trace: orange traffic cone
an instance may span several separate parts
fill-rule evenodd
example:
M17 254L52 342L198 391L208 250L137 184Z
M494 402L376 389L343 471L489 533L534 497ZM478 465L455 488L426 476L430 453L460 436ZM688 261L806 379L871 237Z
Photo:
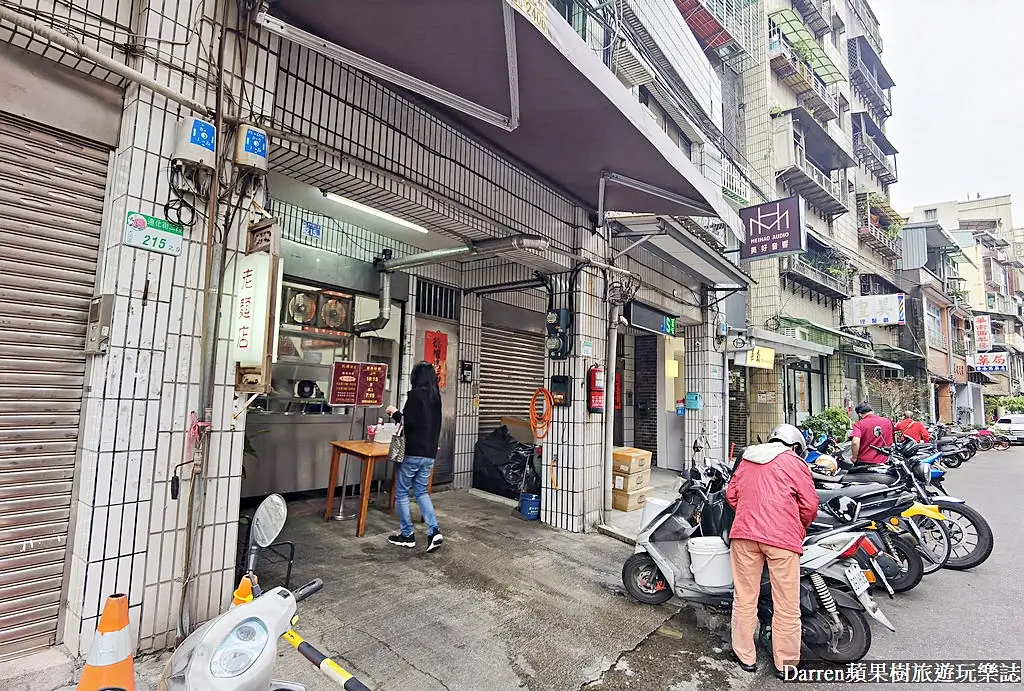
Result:
M135 691L134 669L129 627L127 595L115 594L107 598L97 628L96 636L91 647L76 691L99 691L107 689L120 689L124 691Z
M234 593L231 608L253 601L253 580L247 575L242 577L237 588Z

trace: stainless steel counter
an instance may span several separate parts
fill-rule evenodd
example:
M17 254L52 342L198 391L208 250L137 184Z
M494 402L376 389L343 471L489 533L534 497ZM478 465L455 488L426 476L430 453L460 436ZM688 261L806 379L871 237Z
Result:
M245 476L242 482L242 497L261 496L273 492L282 493L323 489L327 487L331 456L330 440L365 439L364 409L358 409L355 414L333 415L278 413L266 413L250 410L246 420L246 434L257 455L243 457ZM338 486L359 484L363 465L358 460L350 459L345 477L339 472ZM383 411L365 410L366 424L374 424ZM391 480L385 464L378 464L376 478Z

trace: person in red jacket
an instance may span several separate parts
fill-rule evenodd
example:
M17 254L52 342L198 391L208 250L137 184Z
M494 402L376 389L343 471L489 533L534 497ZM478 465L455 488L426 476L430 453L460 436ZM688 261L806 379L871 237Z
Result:
M919 421L915 421L912 411L905 411L903 419L896 423L895 428L895 432L901 433L919 443L930 441L930 435L924 424Z
M757 607L764 564L768 565L774 609L772 624L773 659L776 673L781 679L787 665L796 666L800 661L801 631L799 596L799 560L807 528L818 514L818 500L809 467L803 458L806 452L806 442L802 433L794 425L782 424L773 430L768 443L751 446L746 449L727 488L726 499L736 512L730 533L730 548L734 585L734 598L732 612L732 651L742 669L751 672L757 671L754 633L757 622Z

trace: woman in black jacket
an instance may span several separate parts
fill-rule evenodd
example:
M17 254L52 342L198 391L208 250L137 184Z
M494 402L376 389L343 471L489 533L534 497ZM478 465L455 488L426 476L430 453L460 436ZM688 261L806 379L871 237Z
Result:
M438 449L441 421L441 400L436 372L429 362L421 362L414 366L411 375L411 387L403 411L399 412L394 406L389 406L386 412L395 422L403 424L406 442L405 457L399 468L396 492L396 505L400 522L400 532L389 537L388 541L392 544L409 548L417 546L411 516L409 493L411 488L428 529L427 551L431 552L441 547L443 540L428 490L428 485Z

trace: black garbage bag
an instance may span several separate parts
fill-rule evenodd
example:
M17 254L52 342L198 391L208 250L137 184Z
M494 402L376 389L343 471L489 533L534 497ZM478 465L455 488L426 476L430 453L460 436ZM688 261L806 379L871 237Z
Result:
M533 446L519 442L512 437L506 426L502 426L486 437L478 441L474 448L473 487L511 499L517 499L521 491L539 494L540 480L533 466Z

